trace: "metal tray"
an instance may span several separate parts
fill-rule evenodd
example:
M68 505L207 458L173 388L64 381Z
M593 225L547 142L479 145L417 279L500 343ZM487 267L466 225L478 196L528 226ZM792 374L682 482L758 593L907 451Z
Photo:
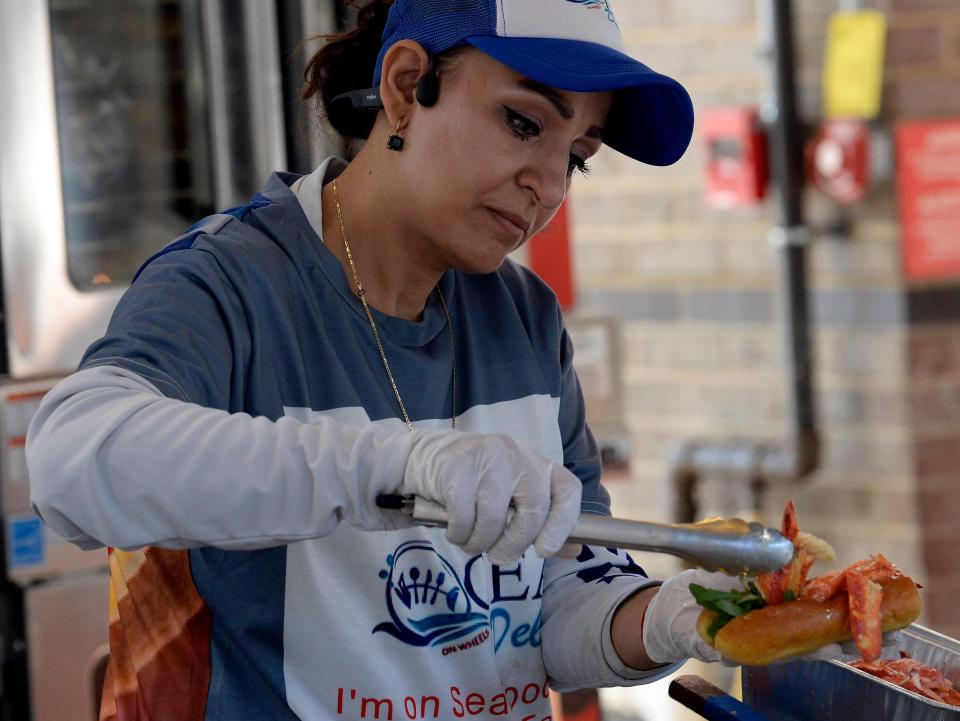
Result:
M840 661L820 662L795 662L763 667L744 667L742 672L743 698L747 704L768 716L771 721L960 721L960 707L940 703L917 695L851 667ZM897 648L888 651L883 655L896 658L899 650L905 650L913 658L943 672L956 686L960 688L960 642L921 626L913 625L903 631L903 643Z

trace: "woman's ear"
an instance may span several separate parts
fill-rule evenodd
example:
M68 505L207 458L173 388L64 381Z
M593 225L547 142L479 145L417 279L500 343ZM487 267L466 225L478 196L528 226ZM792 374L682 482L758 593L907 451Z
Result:
M416 102L417 85L420 78L431 71L430 55L418 42L407 39L396 42L387 52L382 63L380 87L381 99L390 127L394 127L405 118L409 117Z

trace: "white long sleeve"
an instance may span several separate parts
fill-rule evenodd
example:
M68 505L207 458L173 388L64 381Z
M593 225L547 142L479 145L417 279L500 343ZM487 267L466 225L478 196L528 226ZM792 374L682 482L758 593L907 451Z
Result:
M611 625L614 612L621 603L639 591L660 584L638 573L640 569L631 563L624 565L625 553L590 546L590 562L588 566L581 560L551 558L546 560L544 570L543 621L543 657L551 688L560 693L580 689L647 684L671 674L682 664L672 664L644 672L627 667L615 652L611 636Z
M208 408L163 396L150 382L128 370L106 365L82 370L58 384L44 399L28 431L27 453L33 510L60 535L86 550L106 545L127 549L151 545L169 548L212 546L233 550L262 548L325 535L342 520L368 531L407 526L402 514L377 510L373 501L378 494L395 491L400 486L409 452L428 431L390 431L374 423L356 428L323 418L310 424L286 417L276 421Z

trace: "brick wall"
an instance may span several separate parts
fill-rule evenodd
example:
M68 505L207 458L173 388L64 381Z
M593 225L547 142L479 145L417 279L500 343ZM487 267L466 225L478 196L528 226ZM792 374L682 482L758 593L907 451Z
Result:
M779 439L785 431L785 383L776 290L776 258L765 237L775 215L772 206L725 212L708 209L701 200L702 148L696 141L684 160L667 169L639 166L606 149L593 163L593 177L576 183L573 198L575 269L583 310L615 312L624 318L627 418L632 440L633 480L611 485L618 514L649 519L670 518L667 453L689 437ZM824 444L821 469L803 484L769 491L765 519L774 522L786 496L796 499L804 527L833 541L844 563L880 550L925 582L926 622L956 637L960 630L960 563L953 549L960 543L960 283L942 287L911 287L902 279L895 194L891 182L875 189L867 201L847 214L851 229L841 237L817 232L809 255L816 396ZM755 0L622 0L614 6L631 51L654 67L674 75L687 86L698 109L721 104L758 103L768 84L768 69L760 56ZM960 114L960 6L956 0L874 0L891 21L883 120L888 129L898 119ZM825 22L838 5L832 0L796 1L801 109L807 121L818 119ZM701 490L706 509L733 513L749 506L749 495L742 482L710 478ZM808 217L824 228L838 219L837 209L813 192L808 196ZM641 559L655 571L668 572L672 564L660 556Z
M924 595L929 617L955 637L960 629L960 562L956 553L960 532L960 433L960 324L926 326L912 331L908 344L910 375L908 406L913 429L913 456L920 519L923 529L923 556L932 582Z

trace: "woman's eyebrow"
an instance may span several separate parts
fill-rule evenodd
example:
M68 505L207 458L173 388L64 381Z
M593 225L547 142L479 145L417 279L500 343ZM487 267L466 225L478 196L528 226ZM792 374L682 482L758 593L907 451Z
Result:
M519 85L524 88L542 96L550 102L561 116L564 120L571 120L575 114L574 110L568 105L562 95L556 89L532 79L524 77L518 81Z
M550 102L564 120L570 120L574 118L575 112L558 91L552 87L527 77L524 77L518 80L518 84L525 89L532 91L540 95ZM592 126L584 133L589 137L602 140L602 128L596 126Z

